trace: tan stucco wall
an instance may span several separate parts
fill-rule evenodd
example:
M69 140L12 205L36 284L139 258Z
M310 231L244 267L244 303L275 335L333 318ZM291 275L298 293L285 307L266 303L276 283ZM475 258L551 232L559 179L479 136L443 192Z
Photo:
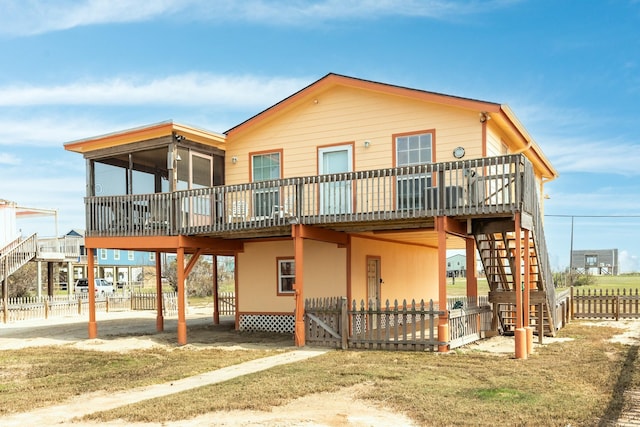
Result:
M292 240L244 243L244 252L238 254L237 270L238 284L238 312L244 312L275 313L294 312L294 296L277 296L277 258L284 257L294 257L294 249ZM304 240L304 298L346 295L346 249L337 247L337 245L309 240Z
M395 298L400 303L406 298L408 303L412 299L429 301L429 299L438 300L438 279L437 262L438 254L436 249L421 246L401 244L366 238L352 237L351 271L352 275L352 298L358 301L367 298L366 262L368 256L376 256L381 258L381 277L384 281L381 287L381 297L382 301L389 299L392 305Z

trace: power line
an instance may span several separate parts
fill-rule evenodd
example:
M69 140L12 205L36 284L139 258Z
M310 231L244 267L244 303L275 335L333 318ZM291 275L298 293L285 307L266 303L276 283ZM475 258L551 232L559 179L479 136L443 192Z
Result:
M557 214L546 214L543 216L554 217L577 218L640 218L640 215L579 215Z

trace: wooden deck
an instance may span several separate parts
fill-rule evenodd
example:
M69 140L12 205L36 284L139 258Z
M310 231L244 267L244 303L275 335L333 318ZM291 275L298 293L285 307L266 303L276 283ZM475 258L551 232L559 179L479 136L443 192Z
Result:
M526 158L520 154L454 162L435 163L418 166L361 171L347 173L302 177L163 193L116 196L90 197L85 198L87 237L121 236L199 235L232 238L290 234L290 224L317 225L338 230L377 230L421 227L438 216L470 218L510 217L514 212L525 211L536 192L532 169Z

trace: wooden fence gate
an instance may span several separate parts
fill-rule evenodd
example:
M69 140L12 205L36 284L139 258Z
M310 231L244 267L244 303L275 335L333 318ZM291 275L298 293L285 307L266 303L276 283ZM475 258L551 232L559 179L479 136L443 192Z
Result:
M372 301L367 304L362 300L359 305L354 300L349 308L346 298L342 297L310 299L305 300L305 319L306 341L311 345L320 345L345 349L350 348L369 349L435 351L439 345L448 344L437 340L437 319L445 313L436 309L433 302L426 303L413 301L409 304L405 301L400 305L396 300L392 306L388 300L384 306Z

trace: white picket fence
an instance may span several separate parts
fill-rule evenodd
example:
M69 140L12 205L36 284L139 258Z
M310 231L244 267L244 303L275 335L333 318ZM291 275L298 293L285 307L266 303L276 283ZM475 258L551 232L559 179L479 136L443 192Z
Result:
M87 295L74 296L76 297L62 296L53 296L9 298L6 305L0 299L0 314L4 323L9 323L28 320L81 316L86 315L89 310L89 303ZM155 309L155 294L130 294L101 296L96 295L96 312L128 311L137 309L135 302L141 298L152 301L152 306L145 306L144 310ZM163 297L163 315L168 316L177 314L177 294L173 292L164 292Z

